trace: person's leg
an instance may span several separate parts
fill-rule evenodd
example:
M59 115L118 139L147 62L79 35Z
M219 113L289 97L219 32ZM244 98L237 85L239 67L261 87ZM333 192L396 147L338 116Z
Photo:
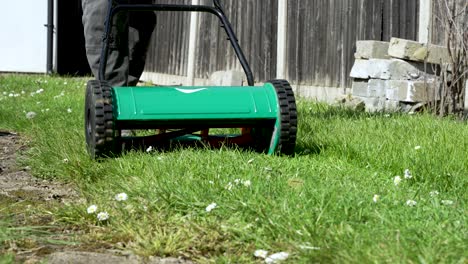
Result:
M82 0L83 15L82 19L86 44L86 51L88 62L94 76L98 79L99 73L99 68L105 28L105 23L109 2L109 0ZM126 13L122 12L114 17L108 56L106 67L105 79L113 86L126 86L128 82L129 51L128 48L128 18Z
M130 12L129 15L129 67L128 86L136 86L144 69L148 49L151 39L152 34L156 24L156 17L154 12L143 12ZM151 4L152 0L141 0L137 3L147 4Z

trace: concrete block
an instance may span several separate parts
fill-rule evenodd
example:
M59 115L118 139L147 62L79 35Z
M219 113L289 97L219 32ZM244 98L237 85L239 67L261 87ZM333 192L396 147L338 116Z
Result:
M352 85L352 94L353 96L357 96L368 97L368 80L358 79L354 79Z
M400 101L396 100L391 100L387 99L385 102L385 111L392 112L396 112L401 110Z
M388 54L389 44L389 42L376 41L368 40L363 40L361 41L357 41L356 44L356 49L355 58L358 59L386 59L390 57Z
M450 56L447 48L443 46L431 45L427 46L426 44L404 39L396 38L392 38L389 45L388 54L393 57L408 60L420 62L426 61L432 64L441 64L450 62Z
M217 71L212 74L209 81L211 85L216 86L242 86L244 77L246 75L242 72L238 71Z
M359 79L355 79L354 81L353 79L352 89L353 87L352 96L371 97L386 97L387 81L385 80L375 79L365 80Z
M430 82L418 81L406 81L390 80L387 84L386 94L386 98L390 100L394 100L404 102L429 102L438 98L435 94L436 88L436 84L434 81Z
M424 64L420 63L410 62L398 59L373 59L365 60L357 59L354 64L352 68L350 73L350 77L354 78L363 79L371 79L394 80L408 80L421 78L421 76L424 76Z
M381 97L385 98L386 96L386 92L388 84L388 81L384 80L375 79L371 79L370 81L369 79L368 92L368 96L371 97Z

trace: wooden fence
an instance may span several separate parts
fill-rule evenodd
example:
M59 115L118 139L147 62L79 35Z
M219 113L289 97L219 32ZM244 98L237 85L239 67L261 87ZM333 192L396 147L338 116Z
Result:
M148 54L146 66L145 70L151 72L155 72L168 74L185 76L187 73L188 47L190 24L190 16L188 13L170 12L159 12L157 15L157 23ZM174 0L170 3L179 4L190 4L191 0L184 0L174 1ZM154 3L167 3L167 1L159 0Z
M417 40L419 0L288 0L286 77L291 83L311 86L332 87L350 87L349 73L354 61L355 42L360 39L389 40L391 36ZM275 78L277 61L276 55L277 41L278 0L222 0L227 15L230 19L255 76L255 80L260 82ZM158 13L158 25L151 46L145 71L173 75L186 75L190 18L189 13ZM199 20L199 33L196 52L196 77L207 78L212 72L222 70L241 69L223 31L220 30L217 18L209 14L202 14ZM202 4L211 4L212 0L201 0ZM181 3L191 3L190 0L171 1ZM167 0L157 0L156 2L167 3Z
M416 0L297 0L289 2L288 47L288 78L295 83L305 85L332 87L351 87L349 73L354 61L354 53L356 40L381 40L388 41L392 36L413 39L417 38L418 5Z

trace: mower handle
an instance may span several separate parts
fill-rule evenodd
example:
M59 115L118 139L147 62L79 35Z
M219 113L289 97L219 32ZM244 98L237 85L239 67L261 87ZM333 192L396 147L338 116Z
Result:
M245 56L238 42L237 36L236 36L228 19L225 14L222 6L220 0L213 0L213 6L199 5L171 4L132 4L122 3L118 0L109 0L109 4L108 9L105 26L105 31L103 39L103 47L101 51L101 55L99 71L99 80L105 80L105 74L108 54L110 43L110 35L112 27L111 23L115 14L122 11L164 11L187 12L204 12L213 14L219 18L221 23L221 27L224 29L233 48L246 75L247 81L249 86L254 86L254 76Z

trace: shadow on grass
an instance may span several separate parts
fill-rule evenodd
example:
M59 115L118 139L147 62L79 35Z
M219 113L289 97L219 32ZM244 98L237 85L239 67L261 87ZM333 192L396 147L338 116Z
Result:
M301 142L296 145L295 151L295 155L298 156L302 156L317 155L321 154L323 150L327 149L327 145L312 143L308 143Z
M218 146L214 146L200 141L195 141L191 142L164 142L164 144L153 145L137 144L128 144L122 146L122 151L118 153L108 155L97 159L99 161L103 161L109 158L117 158L133 152L148 153L155 151L158 152L173 152L183 150L193 150L197 151L210 150L219 150L221 149L237 151L247 153L255 153L267 155L268 150L261 151L254 146L229 144L222 144ZM316 155L320 154L328 146L324 145L320 145L312 143L299 143L295 146L294 154L285 157Z

